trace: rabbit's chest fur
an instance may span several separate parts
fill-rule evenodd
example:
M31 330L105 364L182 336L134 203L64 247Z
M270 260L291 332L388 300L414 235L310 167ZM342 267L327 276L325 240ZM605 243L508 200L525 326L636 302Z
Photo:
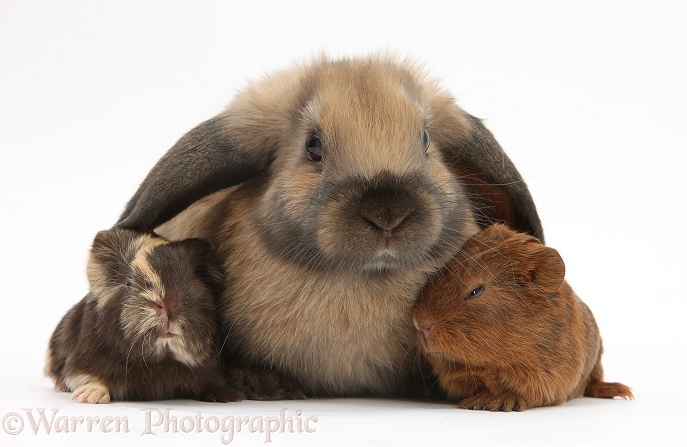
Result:
M247 219L238 218L225 221L222 249L227 276L224 305L224 326L230 330L229 338L239 344L240 353L253 361L266 363L291 375L310 393L344 395L371 394L392 394L401 387L415 356L411 315L417 294L426 279L424 272L407 272L386 277L317 270L285 260L265 246Z
M210 240L219 250L224 262L226 278L222 315L224 327L229 331L227 343L247 359L272 366L291 375L310 393L334 395L383 395L397 392L411 373L410 368L416 356L411 315L417 295L431 271L405 271L394 274L357 273L314 269L285 260L268 247L260 235L240 194L233 194L234 187L201 200L174 219L155 231L172 239L199 237Z
M297 279L287 284L263 278L248 277L244 275L231 275L232 286L227 291L227 308L224 318L233 340L240 340L242 353L252 360L266 363L292 375L311 393L345 395L369 393L380 394L391 393L401 385L407 371L403 361L413 360L410 352L413 342L410 318L416 287L410 287L399 297L374 291L353 282L337 281L316 276L305 281ZM229 264L246 263L238 256L229 258ZM253 266L259 269L267 266L256 261ZM285 274L289 269L279 269Z

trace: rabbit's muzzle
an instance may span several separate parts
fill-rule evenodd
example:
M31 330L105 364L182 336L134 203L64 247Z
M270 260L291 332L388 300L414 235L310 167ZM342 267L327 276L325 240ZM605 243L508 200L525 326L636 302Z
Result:
M418 176L398 176L386 173L366 181L356 180L344 185L339 184L334 187L340 193L321 205L325 210L319 223L318 244L322 252L347 264L366 271L391 270L415 267L434 255L446 220L442 215L442 192Z

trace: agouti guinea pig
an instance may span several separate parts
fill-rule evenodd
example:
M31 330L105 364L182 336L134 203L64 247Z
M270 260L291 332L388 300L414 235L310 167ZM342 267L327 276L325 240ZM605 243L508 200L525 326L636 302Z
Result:
M604 382L601 362L602 346L598 328L592 313L564 280L565 266L558 252L541 244L537 239L511 230L498 223L483 230L467 240L460 252L445 269L432 279L421 293L413 313L417 345L432 365L441 385L451 399L456 399L460 408L499 411L521 411L532 407L556 405L579 396L633 398L631 390L623 384Z
M45 371L55 382L55 388L62 391L73 391L72 399L84 403L107 403L111 400L152 400L183 398L222 402L242 400L242 394L228 387L224 379L219 356L221 342L217 306L223 275L213 249L208 243L195 239L172 242L157 236L116 229L97 233L90 253L87 270L91 291L62 318L50 340Z

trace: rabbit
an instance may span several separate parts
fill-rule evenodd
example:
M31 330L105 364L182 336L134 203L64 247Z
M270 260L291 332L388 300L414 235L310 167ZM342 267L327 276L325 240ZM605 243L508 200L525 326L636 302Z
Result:
M202 240L167 241L163 238L122 229L98 232L93 242L87 269L91 291L62 318L50 340L45 371L55 382L55 389L62 391L72 391L72 399L81 403L108 403L112 400L154 400L183 398L223 402L242 400L243 394L229 387L219 354L221 341L217 311L217 301L222 281L221 270L213 248Z
M527 235L515 232L500 224L494 224L471 237L447 267L429 281L417 301L413 316L418 347L432 365L440 383L450 398L457 401L460 408L499 411L522 411L528 408L561 404L573 398L583 396L633 399L633 392L624 384L603 382L602 343L597 324L591 311L564 279L565 266L558 252Z
M396 396L414 387L414 329L410 318L417 295L430 275L443 267L478 228L499 220L543 240L543 230L532 198L520 174L481 121L462 110L450 95L415 64L390 56L332 59L323 56L255 81L239 92L224 111L188 132L157 162L127 205L115 226L140 231L155 231L169 239L204 238L217 247L226 271L221 311L223 328L234 336L232 355L246 364L267 368L293 380L310 396Z

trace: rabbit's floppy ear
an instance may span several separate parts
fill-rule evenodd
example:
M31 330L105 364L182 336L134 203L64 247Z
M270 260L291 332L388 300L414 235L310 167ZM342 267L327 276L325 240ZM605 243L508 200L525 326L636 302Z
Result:
M149 231L173 217L197 200L216 191L239 183L255 175L267 165L270 157L249 153L236 146L225 133L224 124L227 118L223 113L202 123L187 133L157 162L127 205L116 226L143 231Z
M511 161L488 129L482 124L481 120L468 114L457 108L450 107L446 112L454 116L444 118L444 122L438 130L446 143L439 145L450 169L462 182L475 206L476 218L482 228L501 221L515 230L529 234L544 242L543 228L537 212L536 207L525 182ZM444 135L448 132L458 135Z
M116 226L143 231L150 231L175 216L196 201L214 192L240 183L256 175L268 167L284 133L296 119L293 115L299 108L293 104L300 100L307 85L302 82L303 70L295 68L270 76L261 82L253 83L237 95L222 113L202 123L187 133L157 162L127 205Z

